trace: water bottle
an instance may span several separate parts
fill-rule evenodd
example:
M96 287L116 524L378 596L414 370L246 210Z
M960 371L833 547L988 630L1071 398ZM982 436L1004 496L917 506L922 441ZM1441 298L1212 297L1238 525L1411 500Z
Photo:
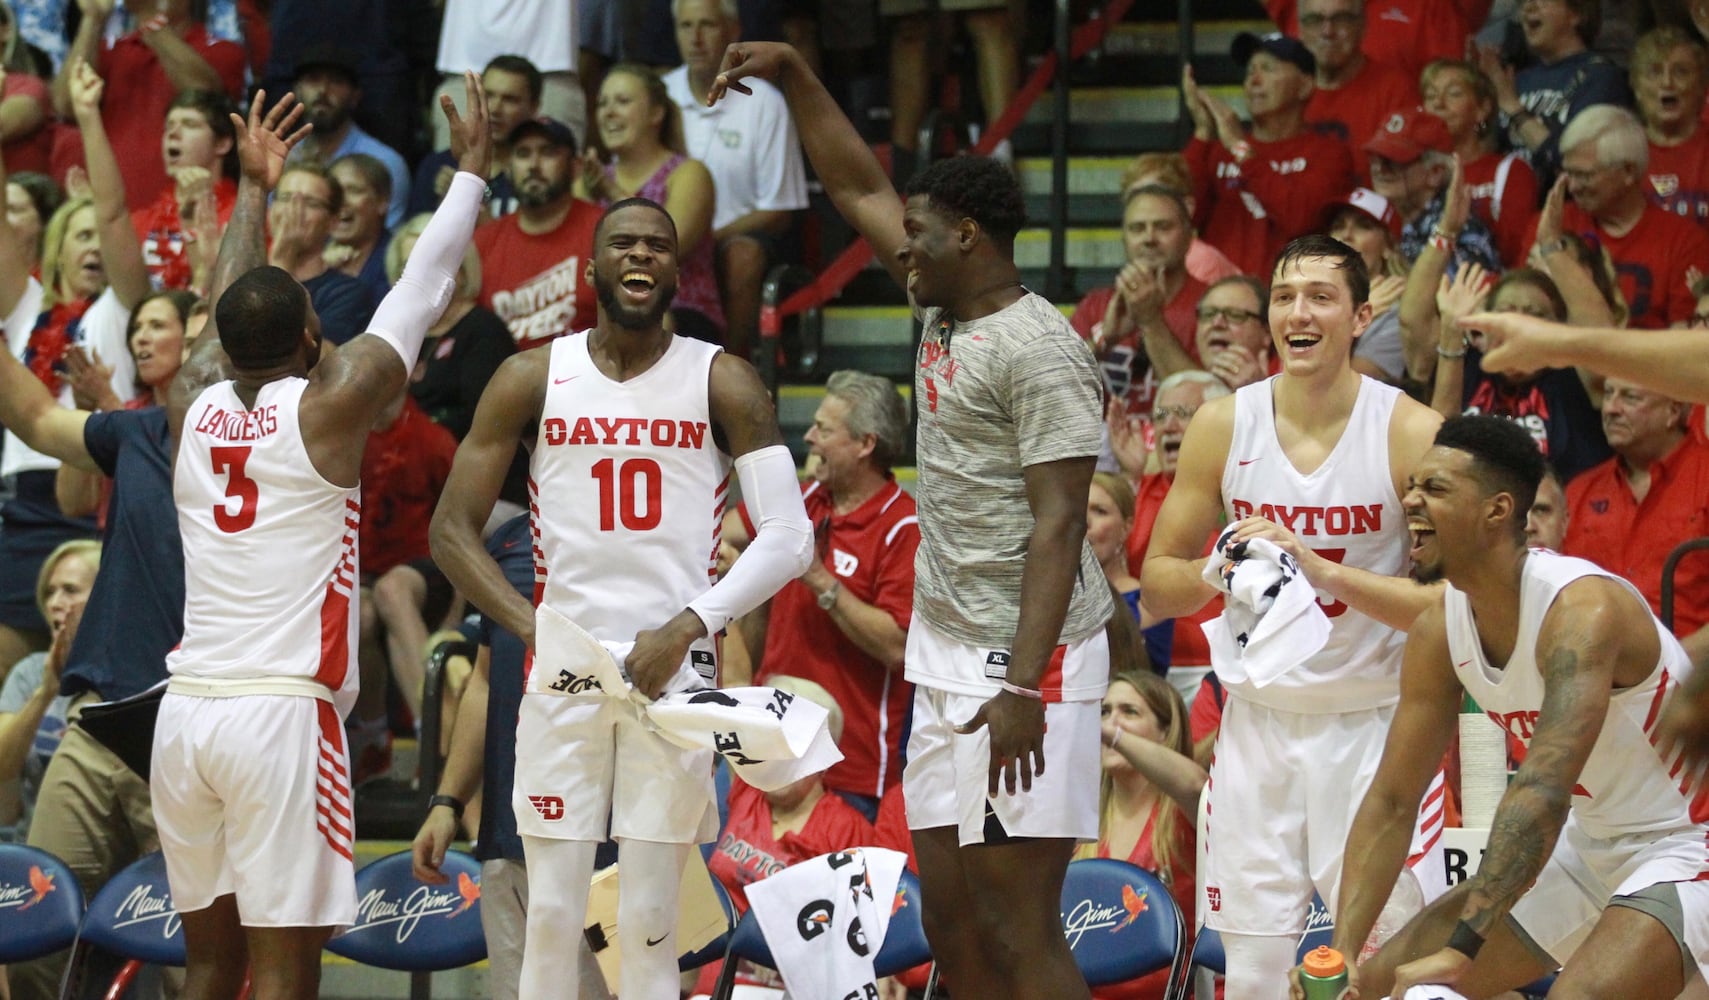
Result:
M1306 1000L1340 1000L1349 986L1349 977L1343 957L1339 952L1326 946L1321 946L1307 953L1302 962L1300 979Z

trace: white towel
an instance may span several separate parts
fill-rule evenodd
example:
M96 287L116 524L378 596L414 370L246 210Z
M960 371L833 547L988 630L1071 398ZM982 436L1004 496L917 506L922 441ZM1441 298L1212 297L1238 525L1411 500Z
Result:
M1292 556L1265 538L1232 545L1232 525L1218 537L1201 577L1227 596L1223 613L1202 626L1211 650L1212 665L1223 681L1248 682L1263 688L1323 648L1332 627L1317 601L1316 593Z
M791 997L828 998L876 996L876 978L873 962L885 938L906 856L896 851L869 846L820 856L788 867L746 887L745 894Z
M635 690L622 665L634 643L602 642L553 609L543 606L537 608L535 658L527 689L528 693L575 698L615 698L629 700L658 735L685 749L710 749L722 755L745 782L766 792L827 769L843 758L828 730L828 713L823 707L784 691L762 686L717 689L702 686L693 671L681 670L658 700L649 701Z
M1403 1000L1468 1000L1462 994L1445 985L1429 984L1414 986L1405 991Z

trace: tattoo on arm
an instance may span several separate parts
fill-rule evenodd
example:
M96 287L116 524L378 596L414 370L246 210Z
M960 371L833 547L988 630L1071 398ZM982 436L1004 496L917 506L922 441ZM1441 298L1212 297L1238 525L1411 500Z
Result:
M1606 651L1592 651L1584 630L1572 629L1572 634L1561 635L1542 666L1547 685L1534 737L1521 767L1500 804L1492 824L1487 851L1470 891L1461 917L1478 933L1487 936L1542 872L1567 817L1575 787L1606 716L1612 656Z

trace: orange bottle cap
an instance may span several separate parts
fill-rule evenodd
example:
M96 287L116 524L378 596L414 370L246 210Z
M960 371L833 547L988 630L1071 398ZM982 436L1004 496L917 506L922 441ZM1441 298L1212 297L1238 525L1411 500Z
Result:
M1326 946L1320 946L1307 953L1302 962L1303 971L1307 974L1319 978L1330 978L1341 974L1345 969L1345 962L1341 953Z

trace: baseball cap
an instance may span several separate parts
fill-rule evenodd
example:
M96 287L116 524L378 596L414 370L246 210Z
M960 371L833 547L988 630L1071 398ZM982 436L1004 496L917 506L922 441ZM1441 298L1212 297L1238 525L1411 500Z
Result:
M359 82L358 62L354 54L336 44L325 42L318 42L305 48L296 61L293 69L294 77L299 78L312 69L321 68L329 68L344 74L351 83Z
M542 134L557 144L565 147L574 153L578 148L577 141L573 131L565 122L543 115L522 121L513 128L506 141L512 145L529 134Z
M1442 120L1422 109L1415 109L1408 111L1397 111L1390 115L1363 146L1364 151L1401 164L1409 164L1417 160L1427 151L1450 153L1453 149L1453 140Z
M1316 59L1300 40L1280 33L1272 33L1261 36L1250 32L1244 32L1236 36L1231 48L1231 55L1238 65L1245 67L1256 52L1263 51L1283 61L1294 65L1308 75L1315 75Z
M1325 216L1326 229L1342 209L1349 208L1361 212L1387 229L1395 240L1399 240L1402 230L1402 221L1390 201L1383 196L1369 189L1361 187L1352 190L1348 195L1331 203Z

